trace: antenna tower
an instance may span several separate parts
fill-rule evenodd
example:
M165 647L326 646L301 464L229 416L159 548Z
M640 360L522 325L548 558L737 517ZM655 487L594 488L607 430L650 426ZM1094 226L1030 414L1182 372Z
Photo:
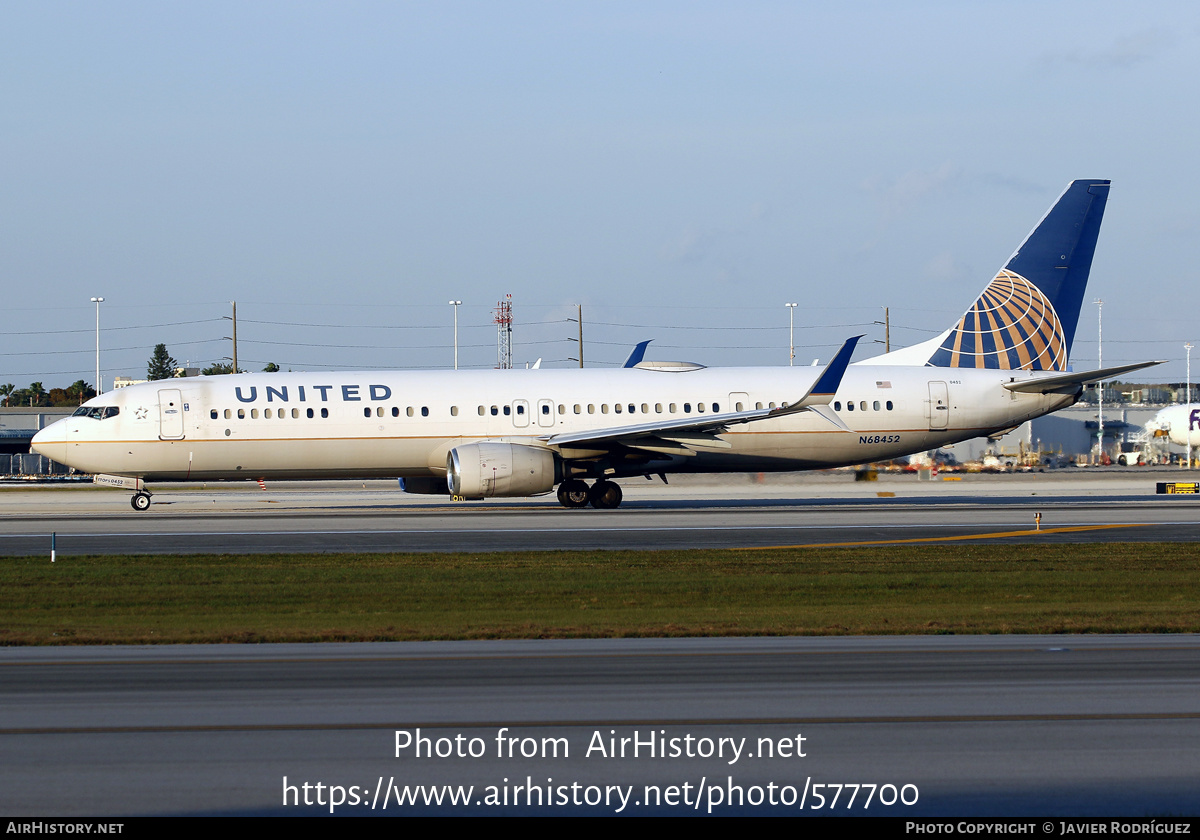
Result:
M507 294L504 299L497 304L494 320L497 326L498 363L497 369L512 369L512 345L512 294Z

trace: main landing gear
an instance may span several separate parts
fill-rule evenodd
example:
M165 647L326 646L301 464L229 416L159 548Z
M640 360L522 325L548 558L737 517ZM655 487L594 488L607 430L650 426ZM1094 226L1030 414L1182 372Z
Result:
M582 479L567 479L560 484L557 493L560 503L566 508L582 508L589 504L598 509L616 509L621 503L623 496L620 486L614 482L603 479L597 481L590 487Z
M131 505L133 509L140 512L148 509L151 504L151 494L145 491L138 491L131 499Z

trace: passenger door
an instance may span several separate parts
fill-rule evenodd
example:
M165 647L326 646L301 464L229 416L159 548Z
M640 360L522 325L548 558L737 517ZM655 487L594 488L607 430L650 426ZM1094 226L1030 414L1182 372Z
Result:
M928 383L929 392L928 411L929 429L944 429L948 427L950 414L947 383L943 381L932 381Z
M182 397L180 389L165 389L158 391L160 420L160 439L167 440L180 440L184 438L184 414Z

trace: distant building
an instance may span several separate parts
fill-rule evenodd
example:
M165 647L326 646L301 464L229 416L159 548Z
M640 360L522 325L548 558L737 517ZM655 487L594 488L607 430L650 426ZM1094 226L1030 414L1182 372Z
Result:
M116 376L113 381L113 389L119 389L133 385L147 383L148 379L138 379ZM174 378L195 377L200 375L200 368L194 367L176 367L174 370Z
M0 408L0 455L22 455L30 452L30 445L32 438L38 431L63 417L70 416L75 409L71 407L36 407L30 408L15 407L11 408ZM6 467L6 462L0 461L0 473L10 472ZM37 459L41 456L30 456Z
M1135 386L1131 389L1123 392L1126 396L1128 402L1138 404L1165 404L1173 402L1174 392L1164 387L1148 386Z
M1115 386L1106 382L1103 391L1103 401L1107 404L1114 404L1126 401L1126 394L1116 388L1119 387L1126 389L1136 388L1138 386L1125 385ZM1099 389L1096 387L1087 387L1084 391L1080 399L1081 403L1097 404L1099 400Z
M1016 453L1023 444L1025 450L1060 454L1071 459L1093 453L1100 425L1097 404L1081 403L1024 423L1015 430L993 441L980 437L944 448L954 453L959 462L980 460L988 449L1004 453ZM1112 403L1106 398L1103 415L1105 450L1111 454L1125 450L1134 444L1130 439L1140 437L1144 431L1145 424L1154 417L1158 410L1157 406L1129 406Z

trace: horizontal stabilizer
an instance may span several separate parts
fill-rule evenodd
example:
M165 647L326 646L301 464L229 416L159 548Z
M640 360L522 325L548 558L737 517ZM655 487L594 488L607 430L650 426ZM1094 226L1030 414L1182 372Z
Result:
M1104 380L1133 371L1164 363L1165 361L1159 360L1075 373L1068 373L1004 383L1004 387L1011 391L1025 393L1049 393Z

